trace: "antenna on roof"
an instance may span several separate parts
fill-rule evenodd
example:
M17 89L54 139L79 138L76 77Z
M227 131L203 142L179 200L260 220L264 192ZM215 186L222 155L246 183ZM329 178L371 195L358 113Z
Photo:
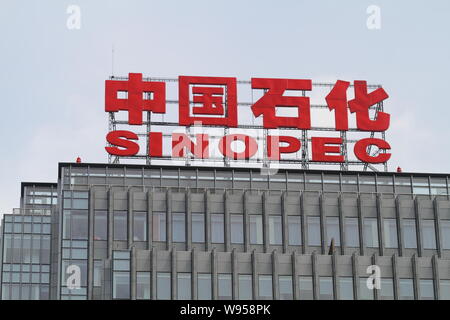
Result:
M114 44L112 44L112 53L111 68L111 78L114 78Z

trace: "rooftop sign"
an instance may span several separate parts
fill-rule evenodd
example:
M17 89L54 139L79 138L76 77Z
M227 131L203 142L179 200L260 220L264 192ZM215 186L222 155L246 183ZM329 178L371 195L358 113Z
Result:
M314 83L309 79L253 78L249 81L240 81L232 77L180 76L176 79L145 78L139 73L130 73L127 78L113 78L105 81L105 111L109 113L109 131L106 138L110 162L119 162L120 158L133 159L145 159L146 163L171 161L188 165L195 164L238 166L245 162L248 166L265 167L307 168L317 165L335 165L346 171L350 165L378 170L380 166L386 170L390 146L384 135L390 124L390 114L383 112L383 101L389 97L381 86L367 85L366 81L351 82L339 80L334 83ZM240 102L241 96L252 102ZM311 102L317 100L317 104Z

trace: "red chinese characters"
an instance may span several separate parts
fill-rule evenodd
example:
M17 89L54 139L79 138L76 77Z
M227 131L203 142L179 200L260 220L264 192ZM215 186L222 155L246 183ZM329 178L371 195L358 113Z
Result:
M236 78L224 77L202 77L180 76L179 79L179 124L188 126L193 124L210 125L214 125L230 127L237 127L238 122L237 117L237 97ZM193 97L192 101L194 105L191 113L190 92L191 87Z

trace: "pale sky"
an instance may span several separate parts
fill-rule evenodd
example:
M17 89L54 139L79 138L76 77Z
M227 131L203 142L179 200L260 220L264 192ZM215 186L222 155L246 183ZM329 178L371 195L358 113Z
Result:
M336 1L241 1L232 0L220 1L124 1L98 0L94 1L0 0L0 82L2 114L0 133L2 148L0 160L0 213L10 213L19 203L21 181L57 182L57 162L74 161L78 155L86 162L107 162L104 139L107 131L107 115L104 111L104 82L111 74L111 47L115 48L114 74L126 76L130 72L138 72L148 76L175 77L182 75L236 76L239 80L254 77L307 78L315 81L360 80L381 84L390 96L384 107L391 116L391 126L386 135L393 153L389 166L393 170L399 165L407 172L450 172L448 140L450 136L448 125L450 114L446 99L450 86L450 43L448 38L450 27L450 2L446 0L424 1L372 1L358 0ZM68 30L66 23L69 16L66 12L68 5L78 5L81 11L81 29ZM370 5L377 5L381 11L381 29L369 30L366 23L369 16L366 11Z

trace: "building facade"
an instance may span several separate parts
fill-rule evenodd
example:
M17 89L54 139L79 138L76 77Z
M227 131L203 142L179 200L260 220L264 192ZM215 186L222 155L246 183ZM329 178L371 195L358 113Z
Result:
M279 170L276 174L264 175L259 169L241 168L188 167L74 163L59 163L58 184L22 184L21 209L2 219L2 299L265 299L450 299L450 199L448 175L436 174L305 170ZM380 288L372 290L367 287L367 278L375 271L380 277Z

